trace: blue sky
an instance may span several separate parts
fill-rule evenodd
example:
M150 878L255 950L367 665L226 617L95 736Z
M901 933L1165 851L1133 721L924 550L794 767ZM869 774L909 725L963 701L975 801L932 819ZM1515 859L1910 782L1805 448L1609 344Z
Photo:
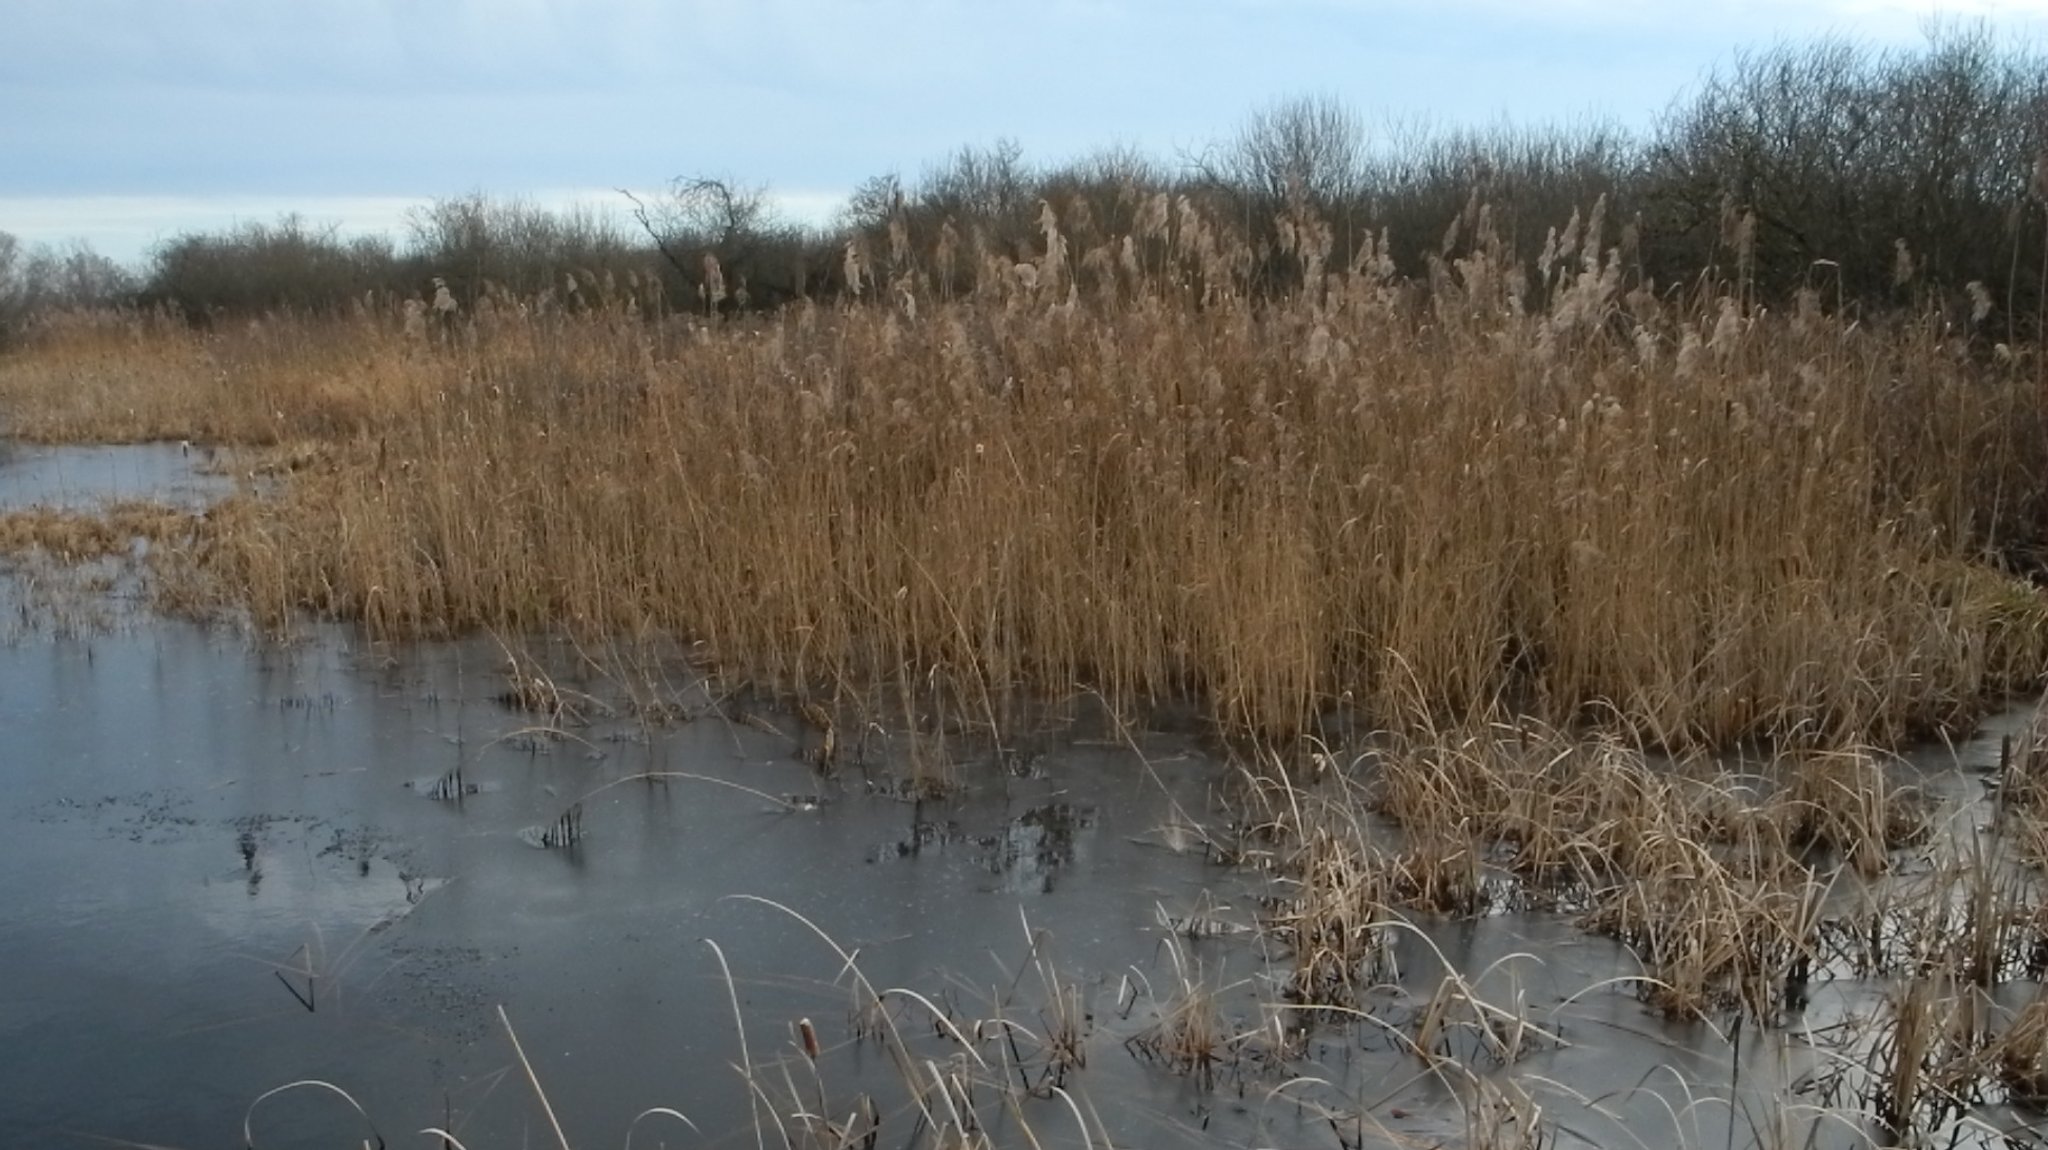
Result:
M795 215L820 218L862 177L894 169L910 176L959 145L1015 137L1031 159L1060 159L1104 144L1132 143L1167 159L1224 135L1250 110L1294 94L1335 94L1377 125L1422 119L1445 123L1603 118L1639 125L1736 49L1836 33L1880 46L1918 43L1929 18L1983 19L2038 39L2048 38L2048 0L1686 0L1399 0L1043 0L1027 4L986 0L673 0L0 0L0 228L33 242L78 236L127 261L178 231L295 211L354 230L401 228L409 206L478 189L551 203L617 201L611 187L656 188L677 174L726 174L770 185Z

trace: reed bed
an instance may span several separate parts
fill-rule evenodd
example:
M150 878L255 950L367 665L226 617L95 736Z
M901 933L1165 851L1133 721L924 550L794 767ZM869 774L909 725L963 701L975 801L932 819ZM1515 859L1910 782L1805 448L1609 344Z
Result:
M1726 745L1750 737L1828 748L1959 728L2048 668L2048 603L1986 559L2035 538L2042 502L2044 391L2019 359L1994 360L1931 322L1853 323L1808 300L1792 315L1749 307L1739 285L1674 295L1632 284L1594 215L1533 270L1514 266L1477 211L1428 284L1395 281L1369 248L1350 268L1323 268L1317 221L1296 221L1300 288L1253 297L1243 243L1187 200L1137 211L1135 231L1083 245L1047 207L1041 248L1013 264L992 254L973 294L948 294L939 267L964 253L907 253L853 276L864 296L804 303L761 321L665 316L638 285L619 286L580 311L493 291L460 318L372 298L348 318L271 317L198 335L153 319L60 325L0 366L0 404L14 433L49 439L173 437L291 447L291 479L277 496L246 496L218 509L190 548L189 608L232 607L277 630L310 611L396 638L492 629L690 637L740 674L811 697L922 683L993 719L995 697L1097 690L1121 706L1194 698L1225 731L1287 738L1343 711L1376 723L1476 720L1506 710L1672 748Z
M1683 758L1522 722L1381 736L1346 761L1322 749L1244 765L1228 825L1203 831L1214 856L1270 876L1260 937L1280 969L1270 980L1285 1008L1318 1025L1363 1018L1401 1034L1420 1060L1447 1049L1432 1026L1449 1004L1467 1004L1466 1031L1483 1041L1447 1062L1459 1074L1512 1066L1525 1044L1551 1040L1550 1018L1471 996L1482 977L1452 971L1412 1021L1387 1006L1429 982L1394 962L1395 939L1444 918L1530 911L1572 914L1583 929L1615 939L1632 954L1640 971L1571 996L1625 989L1665 1018L1702 1021L1818 1058L1812 1069L1789 1076L1808 1122L1837 1123L1859 1140L1963 1140L1989 1132L1987 1105L2038 1106L2045 1053L2041 984L2048 975L2048 919L2043 919L2037 816L2010 793L2000 802L2006 817L1979 826L1990 805L1948 809L1898 778L1901 765L1870 749ZM2008 780L2037 760L2048 726L2041 720L2007 756ZM1814 990L1833 982L1827 1008L1811 1011ZM1780 1144L1753 1128L1754 1145Z
M1872 753L1786 754L1761 765L1707 758L1676 762L1614 741L1588 741L1564 731L1522 724L1390 739L1341 766L1322 756L1314 771L1289 771L1280 759L1245 769L1229 860L1257 863L1272 876L1273 894L1261 927L1291 968L1283 996L1307 1008L1353 1009L1381 984L1400 981L1390 943L1411 919L1537 911L1573 914L1584 929L1619 940L1641 964L1633 989L1656 1013L1683 1019L1741 1016L1769 1026L1801 1012L1814 979L1923 976L1934 970L1981 989L2040 974L2040 889L2020 863L2025 840L1987 830L1967 843L1935 842L1933 828L1943 813Z

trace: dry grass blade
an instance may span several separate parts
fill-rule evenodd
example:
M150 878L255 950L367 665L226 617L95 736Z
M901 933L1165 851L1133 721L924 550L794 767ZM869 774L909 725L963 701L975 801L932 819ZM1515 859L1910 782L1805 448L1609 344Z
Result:
M1229 1033L1216 1004L1217 989L1209 985L1198 964L1191 962L1179 941L1170 936L1164 941L1173 966L1174 986L1167 1000L1154 1002L1155 1019L1125 1042L1126 1049L1171 1071L1194 1078L1204 1090L1214 1087L1218 1071L1232 1055L1238 1036Z
M748 1086L748 1097L758 1150L765 1148L765 1137L760 1120L761 1092L755 1082L755 1069L748 1047L744 1018L731 968L721 947L714 940L704 939L705 943L713 952L718 962L733 1014L735 1030L740 1049L740 1070Z
M1052 1091L1068 1108L1082 1137L1082 1150L1092 1150L1095 1144L1095 1140L1091 1133L1087 1122L1073 1096L1065 1088L1054 1086Z
M652 1107L636 1115L628 1126L625 1141L625 1150L631 1150L634 1134L642 1121L651 1118L658 1117L680 1122L697 1135L702 1136L702 1131L689 1117L680 1111L667 1107Z
M93 1133L71 1130L62 1131L68 1137L134 1150L181 1150L181 1148L167 1146L159 1144L122 1139Z
M946 1029L957 1044L985 1071L988 1065L947 1016L922 995L907 991L878 991L860 968L853 953L848 951L810 919L784 904L761 896L738 894L726 896L728 900L750 902L775 910L799 923L827 945L841 959L840 976L851 975L885 1036L884 1047L905 1083L918 1082L920 1077L910 1051L885 1003L887 996L898 995L913 999L929 1012L936 1023ZM923 1091L914 1091L921 1119L936 1130L939 1124Z
M594 788L580 796L575 802L581 804L609 790L635 782L656 782L674 779L710 784L741 792L768 802L784 812L794 812L812 808L814 804L801 803L788 797L779 796L729 780L690 772L666 770L639 772L616 779Z
M312 1089L328 1092L342 1099L363 1121L370 1131L380 1149L385 1146L385 1141L365 1109L346 1091L330 1082L314 1079L302 1079L267 1090L251 1103L243 1119L244 1150L255 1150L256 1142L253 1131L254 1114L258 1107L271 1098L297 1089Z
M2038 989L2015 1014L1995 1041L1992 1046L2000 1080L2013 1099L2021 1105L2038 1108L2048 1101L2048 994Z
M500 1004L497 1008L497 1013L515 1053L555 1136L560 1150L571 1150L570 1144L561 1126L530 1062L525 1054L504 1007Z

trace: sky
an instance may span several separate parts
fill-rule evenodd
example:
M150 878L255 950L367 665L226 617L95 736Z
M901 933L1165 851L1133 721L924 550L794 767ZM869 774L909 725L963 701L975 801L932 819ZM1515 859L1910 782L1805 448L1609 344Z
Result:
M297 214L350 231L403 231L408 211L433 199L481 191L551 205L621 206L617 188L656 190L680 175L718 175L767 186L791 218L823 222L862 178L893 171L910 178L958 147L1014 138L1030 160L1056 161L1109 145L1134 145L1168 161L1224 138L1248 113L1294 95L1335 95L1373 126L1602 120L1639 127L1737 50L1835 34L1880 47L1922 44L1929 19L1980 20L2048 45L2048 0L1032 0L0 0L0 228L32 243L78 238L127 263L178 233Z

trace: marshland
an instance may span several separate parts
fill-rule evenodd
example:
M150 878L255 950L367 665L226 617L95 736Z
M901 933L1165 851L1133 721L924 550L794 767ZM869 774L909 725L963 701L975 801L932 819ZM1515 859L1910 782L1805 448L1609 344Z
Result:
M175 239L121 292L13 291L0 358L0 724L8 743L0 1115L11 1138L147 1145L1315 1146L2032 1145L2048 1099L2048 591L2048 382L2040 352L2048 269L2048 62L1984 35L1950 34L1905 55L1830 43L1743 56L1640 136L1594 129L1423 134L1377 151L1333 100L1284 102L1177 166L1124 150L1039 168L1002 144L864 185L834 231L778 226L746 187L699 177L632 208L634 229L473 197L420 213L404 249L284 223Z

